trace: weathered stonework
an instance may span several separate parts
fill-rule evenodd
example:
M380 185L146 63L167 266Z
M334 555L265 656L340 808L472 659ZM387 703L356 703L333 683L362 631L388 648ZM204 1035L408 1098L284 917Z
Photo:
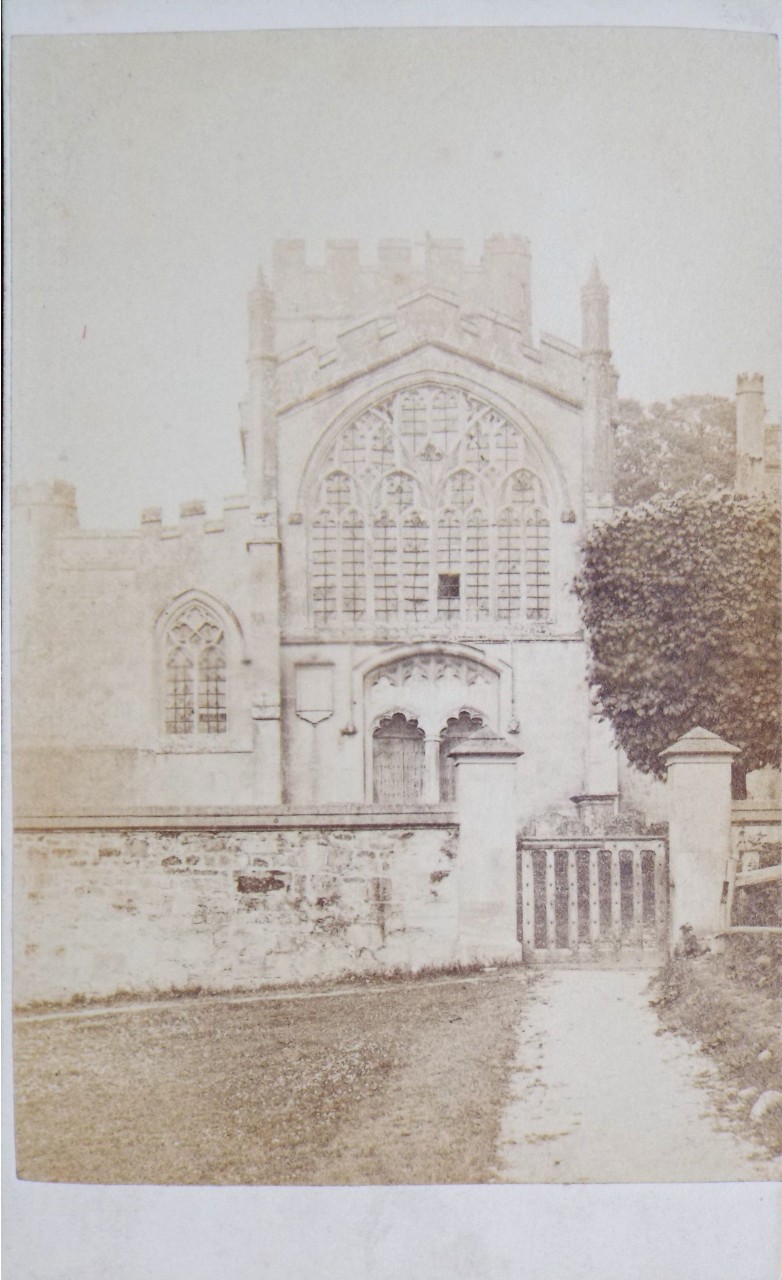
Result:
M199 499L180 502L177 523L164 525L160 509L147 507L134 531L82 530L72 487L61 483L21 486L15 496L13 625L15 792L16 811L27 816L132 812L140 807L249 806L374 803L373 749L378 720L396 712L425 729L426 785L402 801L436 802L443 733L462 714L519 739L518 816L520 820L575 793L616 790L614 747L595 740L586 685L586 646L571 585L584 528L610 506L611 439L616 387L608 346L608 294L596 272L583 292L581 345L533 332L529 243L519 236L492 236L474 264L455 241L380 242L375 263L360 262L355 242L329 242L321 266L310 261L300 240L276 244L269 285L261 274L249 297L248 389L239 414L247 487L212 520ZM190 606L221 636L208 671L171 633ZM442 606L445 589L454 591L455 609Z
M340 826L254 830L162 830L134 829L19 831L16 842L15 919L15 1003L108 996L121 990L140 993L199 987L219 990L322 979L347 973L450 963L455 957L457 910L455 887L456 828L447 824L421 828Z

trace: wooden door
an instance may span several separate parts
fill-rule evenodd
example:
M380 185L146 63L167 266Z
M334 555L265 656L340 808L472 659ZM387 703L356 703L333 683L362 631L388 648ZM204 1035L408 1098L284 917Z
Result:
M424 762L425 758L424 733L415 720L408 720L402 713L397 713L378 724L373 736L373 791L375 803L390 804L422 803L424 791Z
M463 742L483 727L483 720L464 711L457 716L449 719L440 736L440 800L444 803L452 803L455 799L455 765L449 754L451 749Z

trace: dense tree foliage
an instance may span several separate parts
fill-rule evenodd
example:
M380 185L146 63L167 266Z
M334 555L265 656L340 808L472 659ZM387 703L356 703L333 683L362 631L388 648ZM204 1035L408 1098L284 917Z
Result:
M763 499L747 499L725 492L705 494L691 493L638 506L593 529L587 539L576 590L591 643L591 676L599 709L612 723L616 738L632 763L643 771L664 775L658 753L698 723L742 748L741 772L779 761L781 685L780 674L780 524L778 507Z
M726 488L732 483L735 466L735 402L724 398L708 395L689 395L672 400L670 404L656 403L646 409L634 400L619 400L615 458L615 497L618 505L631 506L659 495L671 496L682 491L701 491Z

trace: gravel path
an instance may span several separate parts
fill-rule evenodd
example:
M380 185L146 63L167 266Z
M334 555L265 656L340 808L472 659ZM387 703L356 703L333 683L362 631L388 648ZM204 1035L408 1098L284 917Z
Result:
M713 1101L716 1070L682 1037L660 1033L658 1019L649 1004L649 972L581 969L546 972L531 994L519 1035L510 1102L504 1115L497 1160L498 1182L679 1182L777 1180L782 1176L782 1162L768 1163L762 1154L717 1116Z

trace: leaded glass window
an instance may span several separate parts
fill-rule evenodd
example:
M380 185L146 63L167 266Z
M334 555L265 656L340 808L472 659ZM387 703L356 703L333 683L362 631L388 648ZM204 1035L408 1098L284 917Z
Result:
M227 724L225 667L225 638L222 625L214 612L199 602L194 602L180 611L170 623L165 634L166 732L170 734L213 734L226 732Z
M364 615L366 604L366 556L364 527L364 520L357 511L349 511L343 519L341 527L341 569L342 573L341 592L343 614L358 619Z
M373 565L375 612L378 617L386 620L395 617L399 611L399 577L398 532L397 523L387 512L383 512L374 523Z
M404 623L405 619L466 623L492 619L508 623L549 618L551 605L551 551L547 493L535 466L535 454L520 428L491 406L457 388L425 384L393 394L356 417L332 443L310 491L308 526L310 611L316 627L359 622Z
M526 564L527 586L527 614L529 618L542 619L548 617L550 602L549 542L549 522L542 512L536 510L534 514L527 522L527 557Z
M313 611L316 621L322 625L335 618L337 612L336 577L337 521L329 511L321 511L313 522L311 542L311 587Z
M461 521L455 511L446 511L439 518L437 529L437 567L439 578L438 586L437 609L438 615L442 617L459 617L461 610L460 605L459 574L463 557Z
M490 612L490 590L489 577L490 559L488 522L482 511L471 511L467 516L464 560L465 598L468 616L472 618L488 617Z
M522 580L522 530L511 508L506 508L500 512L497 524L496 593L496 609L497 617L502 620L512 620L518 618L521 610Z
M427 617L429 610L430 528L425 519L417 512L413 512L405 517L403 529L402 554L403 560L403 605L405 614L417 618Z

